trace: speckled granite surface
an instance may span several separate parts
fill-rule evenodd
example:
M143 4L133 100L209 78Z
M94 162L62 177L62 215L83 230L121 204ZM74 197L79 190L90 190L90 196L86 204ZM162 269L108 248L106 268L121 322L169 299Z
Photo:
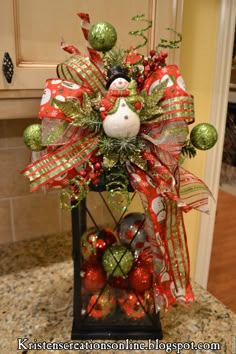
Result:
M69 350L55 351L17 350L17 338L27 337L32 341L57 341L66 342L70 340L72 321L72 296L73 274L71 255L71 237L69 233L30 241L23 241L0 248L0 307L1 311L0 324L0 354L51 353L76 353ZM197 285L193 284L196 300L189 308L179 305L175 306L169 311L161 316L162 327L164 336L163 341L168 342L220 342L221 350L213 352L217 353L236 353L236 315L207 292ZM166 351L148 350L133 350L129 353L161 353ZM213 353L212 351L184 350L180 353ZM98 353L102 350L91 350L81 349L80 353ZM128 351L112 351L107 350L106 353L120 353Z

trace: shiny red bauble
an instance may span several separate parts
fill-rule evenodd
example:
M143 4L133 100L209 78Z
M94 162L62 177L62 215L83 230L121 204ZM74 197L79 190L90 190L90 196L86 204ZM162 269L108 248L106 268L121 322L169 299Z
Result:
M145 247L140 253L138 259L138 263L140 263L148 269L150 273L152 273L154 272L153 261L153 257L152 252L150 247Z
M87 266L87 268L85 271L83 278L83 284L85 289L89 292L95 292L102 288L105 284L106 280L106 274L101 265L99 264L95 264L93 265Z
M130 285L136 292L141 293L145 292L145 291L150 289L152 284L152 276L147 267L146 267L141 264L136 264L130 272L128 276L128 281Z
M128 292L124 291L118 300L118 303L123 312L126 314L127 318L131 319L136 320L140 319L149 314L153 314L154 310L154 300L152 291L147 291L143 294L136 296L132 291Z
M97 248L98 249L103 251L116 242L117 240L115 233L110 229L108 228L104 228L99 232L96 246Z
M113 289L105 289L102 293L102 294L97 293L97 294L92 295L89 301L87 309L89 316L95 319L100 319L104 318L110 314L115 310L116 306L116 302L115 293L111 290Z

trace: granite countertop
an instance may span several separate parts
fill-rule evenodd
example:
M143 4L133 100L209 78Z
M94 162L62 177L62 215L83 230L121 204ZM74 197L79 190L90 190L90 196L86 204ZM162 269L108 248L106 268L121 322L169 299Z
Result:
M65 342L70 341L72 322L72 304L73 266L71 256L71 234L65 234L49 237L44 237L29 241L21 241L0 248L0 306L1 310L0 327L0 354L15 354L38 353L42 350L17 350L17 338L27 338L31 341L56 341ZM236 315L210 294L196 284L192 284L195 292L196 301L188 307L179 304L174 306L167 312L160 314L164 338L164 342L206 342L218 342L222 345L219 351L184 350L180 353L236 353ZM131 353L161 353L166 351L148 350L132 350ZM65 350L61 351L47 350L43 353L74 353L75 351ZM81 353L98 353L102 350L90 350L83 349ZM118 353L118 351L110 350L105 353ZM121 353L126 351L119 351Z

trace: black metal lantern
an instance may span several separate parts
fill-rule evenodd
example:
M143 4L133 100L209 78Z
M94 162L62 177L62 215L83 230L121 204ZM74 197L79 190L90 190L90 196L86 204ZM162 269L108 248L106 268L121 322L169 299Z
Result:
M72 208L72 226L73 248L74 274L74 298L72 339L162 339L162 333L159 312L155 310L155 302L152 287L147 290L143 289L137 289L131 280L130 275L135 270L137 259L137 255L132 244L139 233L140 228L143 228L144 221L139 224L138 228L129 243L119 244L115 241L107 242L107 230L104 230L86 205L85 199L77 206ZM127 215L127 210L121 213L120 217L117 219L102 193L106 190L104 182L90 188L98 193L108 213L111 215L114 222L113 231L118 230L125 214ZM87 227L86 223L87 215L92 221L95 232L86 232ZM130 185L127 191L132 192L132 188ZM133 274L134 279L137 275Z

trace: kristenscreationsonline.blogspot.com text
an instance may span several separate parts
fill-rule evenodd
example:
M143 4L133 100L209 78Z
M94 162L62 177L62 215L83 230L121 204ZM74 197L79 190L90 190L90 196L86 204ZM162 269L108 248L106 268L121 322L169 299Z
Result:
M26 337L24 338L17 338L17 349L23 351L40 350L55 351L53 350L64 351L72 351L89 350L93 351L98 350L98 351L102 350L106 351L110 350L117 351L123 351L144 350L161 351L164 353L174 353L178 354L183 353L190 350L194 350L196 354L205 353L220 352L221 348L221 344L217 342L203 342L195 343L194 341L188 342L163 342L158 340L134 341L129 339L116 341L110 341L106 340L105 342L92 340L81 341L67 342L55 342L37 341L37 339L32 340ZM235 351L232 353L236 353Z

